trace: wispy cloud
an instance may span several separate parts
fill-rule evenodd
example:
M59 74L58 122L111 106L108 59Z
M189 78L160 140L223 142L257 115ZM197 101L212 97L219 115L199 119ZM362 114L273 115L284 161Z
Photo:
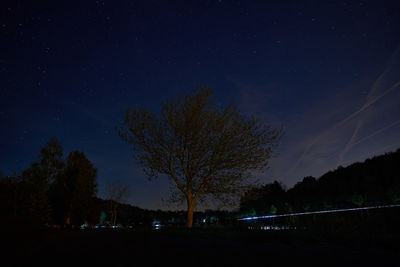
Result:
M367 157L388 151L395 150L399 144L400 128L400 47L392 55L384 70L372 83L367 90L356 81L335 91L331 91L323 98L317 99L315 104L286 116L275 112L268 108L268 102L263 104L263 100L273 101L274 95L274 88L268 85L256 87L238 83L242 91L243 99L241 106L243 110L266 119L267 124L272 117L274 122L280 122L284 124L286 129L286 135L282 141L278 156L271 160L271 168L265 179L281 179L285 184L291 185L306 175L318 176L331 169L335 168L341 164L363 160Z
M400 87L400 81L398 80L399 76L392 77L393 72L399 71L396 68L396 64L400 59L400 47L393 54L389 63L384 72L380 75L372 86L365 100L365 104L359 109L347 117L336 125L334 127L338 127L349 120L358 115L358 119L352 135L339 157L339 165L343 162L344 157L348 151L352 148L360 131L364 124L364 122L370 118L370 112L368 112L371 105L375 104L375 103L383 98L396 89ZM379 130L375 132L383 132ZM393 82L393 78L396 79Z
M386 131L393 127L394 127L400 124L400 120L398 120L378 130L367 136L362 138L356 142L353 143L352 146L355 146L361 143L365 142Z

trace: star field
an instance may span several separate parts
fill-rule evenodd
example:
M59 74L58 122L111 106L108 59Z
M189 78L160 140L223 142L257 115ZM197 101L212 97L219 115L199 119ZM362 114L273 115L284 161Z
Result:
M168 197L168 182L163 180L147 181L140 167L133 162L128 146L119 139L114 127L123 121L125 109L130 106L146 107L157 112L163 100L176 97L180 92L191 92L201 83L213 88L220 105L225 105L234 100L245 114L254 115L275 127L284 126L286 132L267 172L259 177L261 181L267 183L277 179L290 187L307 175L318 176L329 170L382 153L395 150L400 147L400 34L400 4L395 1L105 1L2 1L0 5L0 98L1 148L0 171L5 175L20 172L36 160L41 147L53 136L57 136L64 148L64 156L73 150L82 150L98 169L100 194L107 180L118 179L130 185L132 189L131 204L146 208L166 208L160 199Z

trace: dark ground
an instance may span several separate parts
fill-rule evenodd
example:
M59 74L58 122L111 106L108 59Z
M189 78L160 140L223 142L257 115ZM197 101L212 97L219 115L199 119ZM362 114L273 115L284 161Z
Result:
M98 265L123 266L158 266L162 265L175 266L261 266L305 264L318 264L329 265L350 264L354 266L379 266L391 264L398 266L400 258L399 236L387 235L366 235L354 237L336 235L322 236L308 233L281 231L272 232L250 231L235 229L195 229L191 231L184 229L166 229L161 231L143 230L128 231L124 230L113 230L35 231L1 233L2 259L1 266L38 264L45 265L94 266Z

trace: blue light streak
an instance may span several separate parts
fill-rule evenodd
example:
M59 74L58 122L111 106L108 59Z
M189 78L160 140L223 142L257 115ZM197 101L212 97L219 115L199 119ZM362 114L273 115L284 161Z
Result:
M237 220L242 221L254 220L261 219L269 219L281 217L298 216L307 215L318 214L333 213L351 211L368 210L372 209L391 208L396 207L400 207L400 204L394 204L390 205L383 205L366 207L358 208L338 209L332 210L328 210L316 211L308 212L292 213L288 214L272 215L261 216L247 217L237 219Z

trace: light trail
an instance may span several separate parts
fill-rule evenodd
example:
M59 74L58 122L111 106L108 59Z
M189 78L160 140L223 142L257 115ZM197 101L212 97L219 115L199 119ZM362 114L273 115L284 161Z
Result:
M368 210L372 209L391 208L396 207L400 207L400 204L394 204L390 205L383 205L366 207L358 208L338 209L332 210L315 211L309 212L292 213L288 214L272 215L260 216L250 217L246 217L237 219L237 220L242 221L254 220L261 219L269 219L282 217L299 216L305 215L320 214L333 213L351 211Z

